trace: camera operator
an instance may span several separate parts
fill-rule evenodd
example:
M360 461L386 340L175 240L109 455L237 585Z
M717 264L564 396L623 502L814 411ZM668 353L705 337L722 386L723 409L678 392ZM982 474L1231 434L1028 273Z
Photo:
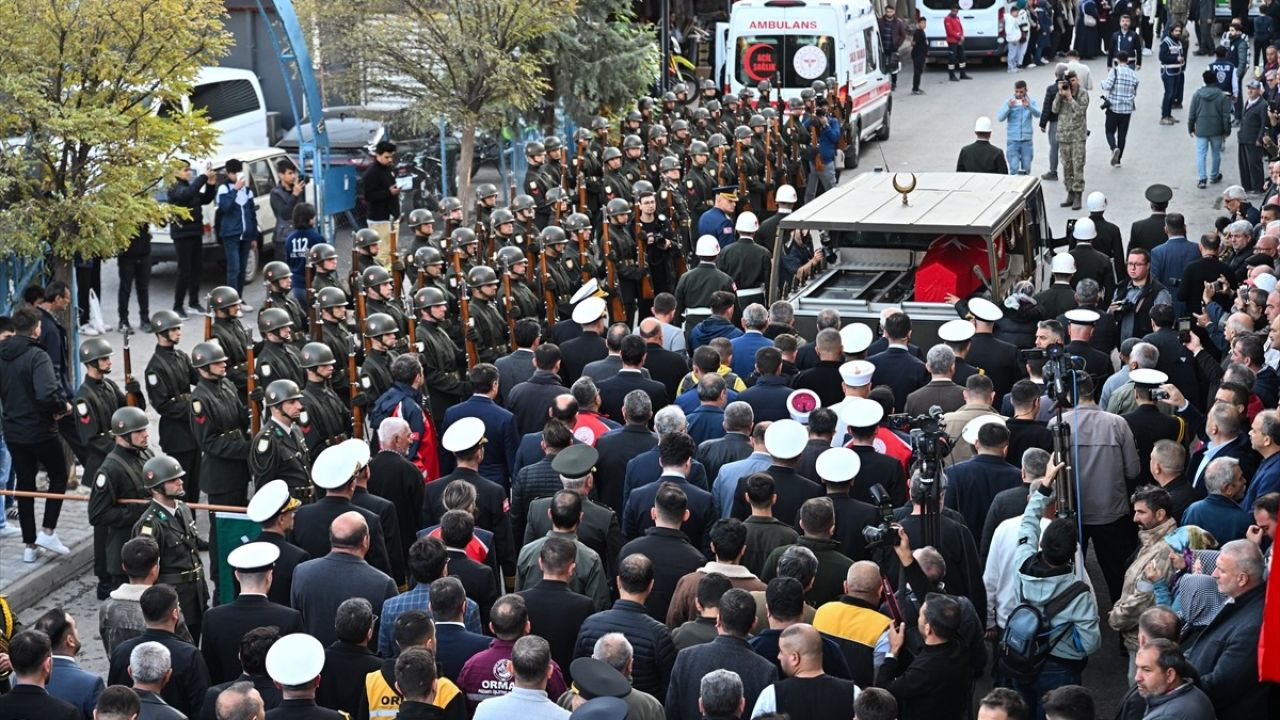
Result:
M299 203L304 201L306 182L300 175L298 168L290 158L283 158L275 163L279 182L272 190L269 197L270 204L275 220L273 235L273 253L276 260L288 260L288 251L284 243L295 229L293 222L294 210Z
M1127 281L1119 285L1108 311L1116 318L1120 329L1120 337L1144 336L1153 330L1149 316L1150 310L1154 305L1163 304L1172 305L1172 294L1151 275L1151 254L1144 248L1138 247L1129 249L1127 257Z
M1071 426L1074 470L1078 489L1075 511L1079 513L1083 528L1082 547L1086 551L1091 538L1099 543L1098 559L1113 602L1119 597L1125 569L1125 560L1136 544L1136 532L1129 518L1128 483L1139 475L1139 463L1133 434L1123 418L1103 411L1093 399L1093 380L1083 371L1073 370L1062 380L1062 420ZM1048 423L1051 430L1056 429L1058 417Z
M817 144L809 150L812 155L809 159L808 178L805 193L805 203L811 202L820 190L824 192L836 186L835 166L836 162L836 151L841 132L839 123L830 117L826 107L820 105L814 110L814 117L802 116L801 123L806 133L813 134L816 126Z
M917 625L925 643L921 651L905 663L899 660L905 639L905 623L892 624L889 630L890 650L876 675L875 686L889 690L899 704L901 720L956 720L966 716L966 709L971 700L972 669L965 649L958 640L962 617L959 603L952 597L938 593L929 593L921 609Z

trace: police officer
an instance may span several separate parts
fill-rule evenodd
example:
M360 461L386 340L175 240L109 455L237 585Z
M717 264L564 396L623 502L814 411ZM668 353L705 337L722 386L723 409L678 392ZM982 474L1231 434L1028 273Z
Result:
M270 416L253 440L249 463L255 488L260 488L272 479L283 479L289 484L291 494L304 502L314 499L309 476L310 457L306 440L299 423L303 407L303 393L293 380L277 379L270 383L264 394L266 407Z
M469 311L471 326L465 330L467 339L475 343L478 361L484 363L492 363L498 358L510 352L507 324L496 300L499 281L497 274L488 266L481 265L471 269L467 277L467 285L470 294Z
M434 231L434 215L428 210L421 208L410 211L408 223L413 232L408 245L404 250L404 257L413 258L416 252L425 247L439 247L433 237Z
M271 711L273 720L352 720L346 711L329 709L316 704L315 695L326 659L326 651L322 644L312 636L304 633L295 633L284 637L274 643L268 651L266 659L267 672L274 682L289 689L289 696Z
M446 409L470 396L471 390L469 383L459 379L458 362L462 353L441 324L449 310L446 294L434 287L426 287L416 293L414 303L419 319L415 332L424 374L424 386L429 400L431 417L442 421Z
M675 293L679 317L683 317L687 330L711 314L710 305L712 295L719 291L735 292L736 290L731 277L719 269L716 264L721 249L713 236L703 235L698 240L694 251L700 261L677 281Z
M336 394L331 384L336 371L336 357L328 345L313 342L306 345L302 351L302 366L306 372L307 382L302 394L302 402L304 414L301 424L309 458L313 460L323 448L338 444L349 437L351 433L350 409L345 399Z
M292 289L293 281L291 269L287 263L280 261L273 261L266 264L263 268L264 283L268 292L263 304L263 310L277 308L286 311L293 323L294 332L289 342L299 347L307 341L303 329L307 327L307 317L306 312L293 294Z
M624 308L624 318L614 318L620 320L632 318L637 310L641 279L646 271L639 266L636 242L632 235L631 220L632 207L630 202L620 199L613 199L606 204L605 219L609 240L609 253L606 260L613 264L618 286L612 290L620 295Z
M402 336L406 336L408 331L408 320L395 295L394 278L387 269L380 267L370 267L361 274L362 287L365 294L365 306L366 316L381 313L393 318Z
M227 364L226 375L234 385L242 402L246 401L248 380L247 353L252 341L249 333L240 322L245 305L236 290L228 286L218 286L211 291L209 297L209 306L215 317L212 324L212 335L205 340L215 339L225 353Z
M360 373L360 394L357 398L357 403L363 406L370 407L393 383L390 369L391 363L400 353L394 349L398 344L398 327L391 316L381 313L377 313L369 316L365 321L364 334L369 344Z
M498 268L504 273L502 290L507 313L506 317L515 321L527 318L541 323L543 317L543 302L539 293L526 282L526 276L528 272L529 261L518 247L506 247L498 251L496 259ZM507 292L508 287L510 292L508 297Z
M346 294L347 290L337 271L338 265L338 255L336 249L328 243L320 243L311 247L308 253L308 263L313 269L308 297L313 302L319 292L326 288L332 287L341 290Z
M736 221L737 241L722 249L717 262L718 268L723 271L732 279L738 295L739 307L755 302L765 303L767 294L769 277L772 266L770 251L753 241L759 226L756 214L749 211L741 212Z
M183 476L185 472L176 459L160 454L146 461L143 467L144 482L151 494L151 500L133 527L133 536L151 537L160 548L158 583L171 585L178 594L182 614L194 642L198 642L208 599L208 592L194 515L183 499Z
M346 320L348 315L347 298L340 288L330 287L318 291L316 298L318 317L317 340L326 345L339 363L345 364L349 356L354 352L359 360L363 349L361 344L357 342L348 328ZM335 393L346 402L349 395L350 380L344 368L334 374L329 383Z
M200 473L210 504L243 505L247 498L249 435L249 418L245 405L236 393L234 386L227 377L228 356L219 343L205 342L196 345L192 350L191 363L200 377L192 393L191 407L195 437L201 449Z
M88 510L89 519L94 529L95 574L99 577L100 585L106 584L108 593L125 581L120 555L121 546L132 536L132 528L142 514L144 504L120 504L125 499L147 499L149 494L143 480L143 464L153 456L149 448L149 423L144 410L125 405L111 415L109 427L114 447L96 469L93 478Z
M290 604L290 593L294 571L297 565L311 558L311 554L285 539L287 534L291 535L296 511L302 504L290 495L287 483L282 480L273 480L256 491L245 512L251 521L259 523L261 530L254 541L269 543L278 548L280 554L275 564L273 583L267 594L268 601L286 605Z
M370 267L381 266L378 256L378 251L382 240L377 231L369 228L358 229L353 238L356 265L353 269L353 274L362 273Z
M555 304L553 310L556 318L567 318L572 312L571 299L574 293L582 284L578 266L579 260L574 256L566 252L567 237L564 229L552 226L542 230L540 241L546 265L546 276L542 278L546 290L550 292ZM574 213L565 218L565 224L579 229L589 224L585 215Z
M200 497L199 469L200 453L192 427L191 391L198 378L188 355L177 347L182 337L182 320L175 311L162 310L152 315L151 324L157 340L156 348L146 367L145 376L148 397L152 406L159 414L159 445L162 452L178 460L187 472L184 489L188 498Z
M258 325L263 341L257 356L254 370L257 386L260 388L277 379L289 379L297 383L306 380L300 365L300 357L297 349L292 343L294 324L288 313L280 308L266 308L259 313Z

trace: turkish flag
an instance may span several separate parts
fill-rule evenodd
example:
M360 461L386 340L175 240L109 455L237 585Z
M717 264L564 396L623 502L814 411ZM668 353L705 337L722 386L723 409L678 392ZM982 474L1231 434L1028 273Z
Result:
M1280 682L1280 575L1276 568L1277 564L1273 562L1266 592L1263 621L1258 646L1258 668L1260 681Z

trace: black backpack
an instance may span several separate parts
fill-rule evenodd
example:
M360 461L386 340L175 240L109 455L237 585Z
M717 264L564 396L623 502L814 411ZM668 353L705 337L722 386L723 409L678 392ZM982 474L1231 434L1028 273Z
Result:
M1023 600L1010 613L999 644L996 650L998 662L1012 678L1028 682L1034 681L1056 645L1072 629L1072 623L1067 623L1057 632L1053 632L1052 620L1077 597L1089 591L1089 586L1082 581L1077 580L1047 602L1042 609Z

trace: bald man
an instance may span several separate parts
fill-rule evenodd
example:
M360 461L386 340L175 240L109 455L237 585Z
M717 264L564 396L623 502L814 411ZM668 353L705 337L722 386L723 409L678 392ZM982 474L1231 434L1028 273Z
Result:
M804 718L808 720L845 720L849 718L857 688L853 681L833 677L823 672L823 639L813 625L798 623L785 628L779 639L778 660L786 678L767 687L759 696L752 712L752 718L767 713L783 713L793 718Z
M334 624L339 604L348 598L363 597L372 605L375 615L380 615L383 601L398 594L396 585L390 577L364 561L370 546L370 528L365 518L360 512L348 511L331 521L329 536L331 549L327 555L300 564L296 567L291 593L291 605L302 613L305 631L315 637L326 647L337 639Z
M264 702L261 695L250 681L241 681L233 684L219 694L216 701L216 717L220 720L265 720L266 715Z
M680 380L690 371L686 355L666 349L664 328L662 322L656 318L651 317L643 319L638 327L639 334L646 344L646 354L644 368L648 370L651 378L660 382L665 386L669 397L677 397Z
M881 575L879 566L870 561L858 561L849 567L844 584L844 594L840 599L823 604L815 613L813 626L821 632L844 639L859 646L858 663L851 663L850 670L854 681L861 687L870 687L874 681L874 671L878 669L889 649L888 630L892 619L880 612Z

